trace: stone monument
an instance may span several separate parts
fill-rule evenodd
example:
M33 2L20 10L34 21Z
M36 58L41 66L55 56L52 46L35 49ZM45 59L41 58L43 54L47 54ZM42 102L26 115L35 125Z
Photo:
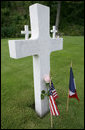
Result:
M28 39L27 35L25 40L9 40L9 47L10 57L16 59L17 59L29 56L33 56L33 68L34 82L34 86L35 104L35 110L40 117L44 116L49 110L49 106L47 97L46 96L44 100L41 100L41 91L43 90L47 91L47 88L45 83L43 79L44 75L50 73L50 53L54 51L62 50L63 48L63 38L58 38L58 39L50 37L50 17L49 7L39 4L34 4L29 7L30 13L31 31L31 38ZM28 87L30 87L29 85Z

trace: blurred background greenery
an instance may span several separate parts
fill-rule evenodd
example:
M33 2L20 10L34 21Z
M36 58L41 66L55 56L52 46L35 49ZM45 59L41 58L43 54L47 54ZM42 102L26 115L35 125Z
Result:
M52 26L55 25L57 13L58 1L1 1L1 38L14 37L23 37L23 35L21 35L21 30L25 29L24 28L24 24L29 25L29 29L30 27L30 23L29 10L29 6L35 3L38 3L46 5L50 7L50 29L52 29ZM60 15L59 26L59 33L63 35L69 35L73 36L75 35L79 36L84 35L84 1L61 1Z

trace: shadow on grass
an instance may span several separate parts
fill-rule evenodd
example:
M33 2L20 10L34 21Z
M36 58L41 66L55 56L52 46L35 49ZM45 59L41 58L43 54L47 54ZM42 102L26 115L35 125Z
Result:
M33 103L27 106L29 107L34 110L35 110L35 103Z

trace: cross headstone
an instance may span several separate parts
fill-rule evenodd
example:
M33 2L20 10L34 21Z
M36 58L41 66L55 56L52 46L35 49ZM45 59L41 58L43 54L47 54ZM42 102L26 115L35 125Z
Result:
M31 31L28 30L28 25L24 25L24 29L26 30L22 31L21 30L21 34L25 34L25 40L27 40L29 36L30 33L31 35Z
M54 39L50 37L49 24L49 15L50 17L49 11L49 7L39 4L34 4L29 7L30 11L31 30L31 38L28 40L9 40L9 45L10 57L13 58L18 59L23 57L32 56L33 56L33 68L34 82L34 86L35 104L35 109L37 113L40 117L44 116L49 110L48 99L46 96L43 101L42 99L41 101L41 91L43 90L47 91L47 88L45 83L43 79L44 75L51 73L50 72L50 53L57 50L62 50L63 48L63 38Z
M56 26L53 26L53 29L51 31L53 34L53 39L57 38L56 37L56 35L57 29L56 31Z

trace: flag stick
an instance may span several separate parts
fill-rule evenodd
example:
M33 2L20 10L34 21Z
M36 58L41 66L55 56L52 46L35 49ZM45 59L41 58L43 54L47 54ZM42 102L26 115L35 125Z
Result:
M51 128L53 128L53 120L51 111L50 110L51 118ZM51 75L50 77L50 88L51 86Z
M67 102L67 106L66 111L68 111L69 99L69 91L68 89L68 93Z
M51 116L51 128L53 128L53 124L52 113Z
M68 111L69 99L69 90L68 88L68 93L67 102L67 106L66 111ZM71 68L72 66L72 60L71 62Z
M71 62L71 68L72 66L72 60Z

